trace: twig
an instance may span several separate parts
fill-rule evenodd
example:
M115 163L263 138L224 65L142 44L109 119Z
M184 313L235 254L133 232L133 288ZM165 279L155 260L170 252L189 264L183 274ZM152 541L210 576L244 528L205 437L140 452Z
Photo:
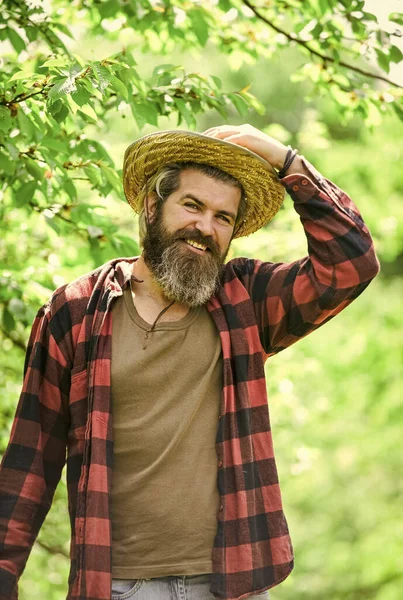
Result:
M284 35L287 39L304 47L312 54L318 57L325 62L331 62L335 64L336 60L330 56L325 55L315 50L308 45L308 43L300 39L296 36L288 33L280 28L258 12L258 10L247 0L243 0L243 3L262 21L279 33ZM402 86L394 82L383 76L368 72L358 67L356 67L343 61L339 61L337 64L368 77L381 80L389 84L398 88L402 88Z

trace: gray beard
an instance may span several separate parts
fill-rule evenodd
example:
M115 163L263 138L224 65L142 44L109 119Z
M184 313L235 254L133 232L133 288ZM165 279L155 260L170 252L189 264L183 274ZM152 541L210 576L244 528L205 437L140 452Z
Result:
M197 254L186 248L183 242L175 242L164 250L158 264L149 264L148 266L156 283L160 286L168 300L194 307L205 304L216 292L219 286L219 278L221 267L210 253L205 256Z

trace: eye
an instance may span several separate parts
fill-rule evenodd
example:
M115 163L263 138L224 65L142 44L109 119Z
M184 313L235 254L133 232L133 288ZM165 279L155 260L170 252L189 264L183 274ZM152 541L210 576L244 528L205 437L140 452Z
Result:
M225 223L230 224L231 224L230 219L224 215L218 215L218 218L224 221Z
M193 202L187 202L186 201L185 206L192 208L198 209L199 208L197 204Z

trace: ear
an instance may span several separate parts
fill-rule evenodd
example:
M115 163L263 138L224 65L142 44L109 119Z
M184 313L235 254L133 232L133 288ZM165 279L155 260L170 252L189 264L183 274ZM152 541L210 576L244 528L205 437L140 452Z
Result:
M146 221L153 222L155 218L157 207L157 194L154 192L149 192L145 198L144 201L144 205Z

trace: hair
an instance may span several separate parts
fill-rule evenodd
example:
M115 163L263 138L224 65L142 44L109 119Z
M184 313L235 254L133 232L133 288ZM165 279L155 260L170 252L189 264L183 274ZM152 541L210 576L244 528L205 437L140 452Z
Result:
M159 211L168 197L178 189L180 184L180 176L183 171L191 169L195 169L216 180L235 187L241 191L241 197L233 233L233 236L241 224L243 220L246 208L246 196L242 185L236 178L216 167L204 164L189 162L181 163L170 163L163 166L153 175L148 179L139 194L141 209L139 213L139 236L141 246L147 230L146 217L144 203L146 196L150 193L156 193L156 210Z

